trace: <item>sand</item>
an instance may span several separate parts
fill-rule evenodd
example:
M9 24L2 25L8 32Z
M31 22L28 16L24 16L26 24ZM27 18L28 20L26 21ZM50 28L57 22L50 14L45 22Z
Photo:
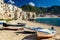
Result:
M6 30L0 30L0 40L37 40L36 37L36 35L34 34L29 34L19 33L15 33L20 31L16 31ZM7 23L15 22L18 23L18 22L22 22L26 23L26 26L33 27L40 27L45 28L49 28L53 25L49 25L40 23L33 22L31 21L21 20L14 20ZM54 28L55 28L57 32L55 36L51 38L47 39L40 39L43 40L60 40L60 27L54 26ZM4 26L0 25L0 28Z

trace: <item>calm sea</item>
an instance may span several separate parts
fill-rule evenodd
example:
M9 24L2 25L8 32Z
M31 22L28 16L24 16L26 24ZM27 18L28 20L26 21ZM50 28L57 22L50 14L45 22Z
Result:
M60 26L60 18L36 18L35 20L36 22L48 24L56 26Z

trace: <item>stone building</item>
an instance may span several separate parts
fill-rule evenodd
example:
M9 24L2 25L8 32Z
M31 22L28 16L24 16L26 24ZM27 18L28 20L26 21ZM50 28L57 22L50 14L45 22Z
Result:
M3 0L0 0L0 19L11 19L16 18L14 19L20 18L20 12L22 12L22 9L17 7L13 5L4 3Z
M22 15L22 19L32 19L36 18L36 13L34 12L24 12L23 10Z
M27 18L35 18L36 17L36 13L34 12L27 12L26 15L27 13Z
M4 3L3 0L0 0L0 19L24 19L35 18L36 17L36 13L34 12L26 12L22 10L22 9L17 7L13 5Z

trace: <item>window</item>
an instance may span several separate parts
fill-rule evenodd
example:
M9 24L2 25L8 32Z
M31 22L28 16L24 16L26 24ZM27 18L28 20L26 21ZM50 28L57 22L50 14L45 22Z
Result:
M9 17L11 17L11 14L9 14Z

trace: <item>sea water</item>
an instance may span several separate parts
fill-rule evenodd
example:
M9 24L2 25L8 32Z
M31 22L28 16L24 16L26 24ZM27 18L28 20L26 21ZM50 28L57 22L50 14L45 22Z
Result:
M47 24L56 26L60 26L60 18L36 18L35 21L36 22Z

